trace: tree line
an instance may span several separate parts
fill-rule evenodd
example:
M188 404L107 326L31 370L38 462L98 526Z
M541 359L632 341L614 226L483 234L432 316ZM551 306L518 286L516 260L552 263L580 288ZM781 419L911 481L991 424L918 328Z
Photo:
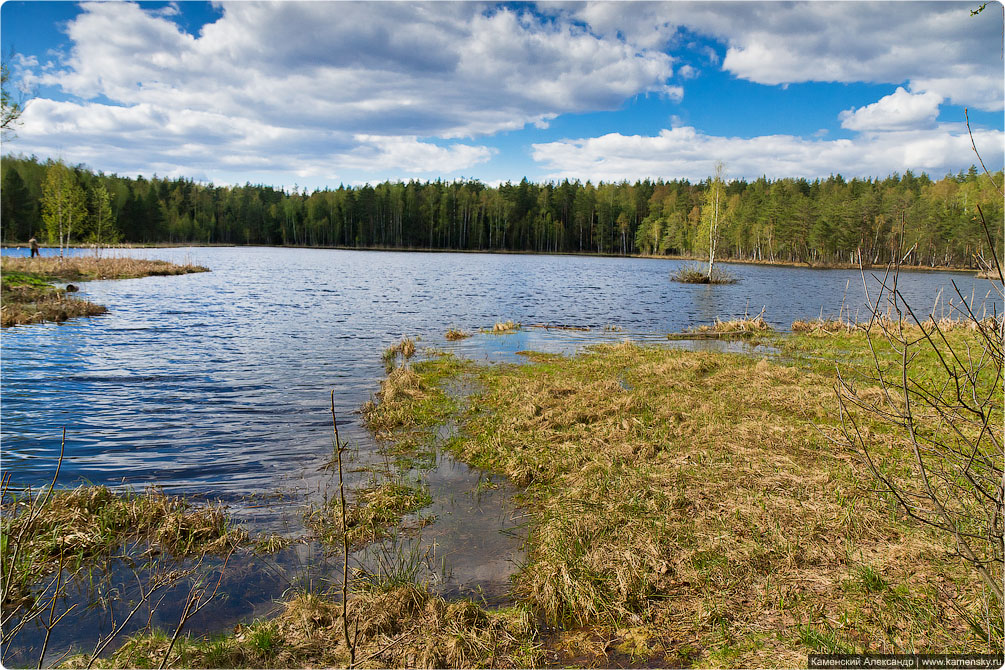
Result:
M708 253L708 202L716 203L716 258L821 264L848 262L885 263L895 258L911 265L973 267L990 252L976 209L980 205L998 249L1002 249L1003 204L991 180L1001 183L1002 173L983 175L974 168L936 180L909 172L884 178L766 179L729 181L709 200L710 189L721 188L713 178L695 183L685 180L642 180L634 182L508 182L492 188L476 180L387 182L313 190L281 190L268 185L216 186L183 178L125 177L33 157L4 157L0 163L0 212L3 243L24 242L33 235L52 244L175 243L546 252L693 256Z

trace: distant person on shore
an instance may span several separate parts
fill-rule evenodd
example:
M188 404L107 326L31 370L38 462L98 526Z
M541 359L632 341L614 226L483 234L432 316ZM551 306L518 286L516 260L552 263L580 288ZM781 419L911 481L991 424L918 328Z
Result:
M33 235L29 241L31 252L31 257L40 256L39 246L36 239Z

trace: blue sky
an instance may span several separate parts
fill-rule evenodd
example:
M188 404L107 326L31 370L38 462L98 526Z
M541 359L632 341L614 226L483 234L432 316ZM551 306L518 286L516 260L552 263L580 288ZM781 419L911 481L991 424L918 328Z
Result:
M721 159L731 177L884 176L909 169L938 177L976 162L963 121L966 106L987 167L1000 170L1005 152L1001 5L992 4L979 16L969 15L976 2L759 2L435 3L343 2L213 3L190 2L90 3L7 1L0 9L0 43L11 59L15 83L34 93L15 135L3 141L3 153L60 158L107 172L186 177L223 184L251 182L310 188L388 179L477 178L489 183L511 180L704 179Z

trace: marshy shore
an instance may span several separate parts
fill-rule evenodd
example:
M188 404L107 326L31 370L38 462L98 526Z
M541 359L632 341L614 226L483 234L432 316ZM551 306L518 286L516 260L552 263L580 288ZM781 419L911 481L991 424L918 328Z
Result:
M107 307L67 295L74 290L53 286L57 282L65 282L175 275L209 271L205 267L188 264L181 265L162 261L136 259L124 257L74 256L63 258L51 256L30 258L4 256L0 262L0 275L2 279L2 327L44 322L62 322L74 317L99 315L107 312Z
M526 561L513 580L513 603L496 609L468 600L446 601L410 578L354 579L344 619L339 590L291 593L277 617L256 620L226 634L207 637L156 631L134 635L101 659L76 656L62 661L69 667L149 667L166 659L172 667L345 667L351 658L344 631L350 630L357 667L802 667L809 653L1000 653L1000 611L944 534L907 516L892 495L879 489L863 454L846 440L838 408L837 369L867 399L884 393L868 377L873 365L894 366L898 353L851 324L826 321L793 324L792 333L778 335L757 318L750 323L717 323L700 332L755 339L779 352L771 358L710 351L690 351L625 342L595 346L573 356L522 351L526 363L484 365L402 342L385 355L388 373L374 402L362 408L368 426L382 439L399 475L422 472L437 449L512 482L531 519ZM304 517L326 544L370 542L429 501L421 486L399 477L356 494L346 515L353 523L337 526L338 506L320 505ZM854 412L875 464L889 477L910 477L910 447L904 435L868 412ZM918 382L940 384L938 355L930 350L915 361ZM943 326L946 343L964 349L975 341L975 330ZM1001 386L986 388L1001 426ZM485 335L505 338L517 324Z

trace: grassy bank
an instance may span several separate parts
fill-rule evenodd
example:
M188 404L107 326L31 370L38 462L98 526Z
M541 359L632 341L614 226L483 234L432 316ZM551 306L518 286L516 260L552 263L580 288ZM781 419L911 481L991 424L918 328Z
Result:
M53 286L51 282L65 282L101 279L119 279L183 274L208 271L207 268L190 264L182 265L159 261L115 257L103 258L90 256L61 258L55 257L3 257L0 262L2 314L0 325L4 327L44 322L62 322L72 318L98 315L107 312L107 308L69 295L67 290Z
M400 423L407 443L417 444L414 433L455 402L442 391L442 382L462 374L476 391L452 417L460 429L450 448L465 462L506 475L523 488L523 499L533 515L530 556L515 585L519 600L556 631L546 639L546 658L560 664L680 666L803 666L809 652L911 652L990 651L988 639L977 632L986 600L979 581L955 555L947 538L906 517L889 495L879 494L861 454L841 442L833 366L840 361L844 374L864 376L871 355L862 332L821 330L778 338L787 364L728 354L645 348L629 344L600 347L573 358L537 354L526 365L476 366L441 356L415 365L404 392L389 393L371 412L371 422L392 433ZM876 457L891 474L905 469L909 454L904 438L876 420L861 415ZM918 365L934 380L938 369L934 356ZM962 344L970 334L961 329L948 334ZM881 362L892 363L894 351L880 351Z

